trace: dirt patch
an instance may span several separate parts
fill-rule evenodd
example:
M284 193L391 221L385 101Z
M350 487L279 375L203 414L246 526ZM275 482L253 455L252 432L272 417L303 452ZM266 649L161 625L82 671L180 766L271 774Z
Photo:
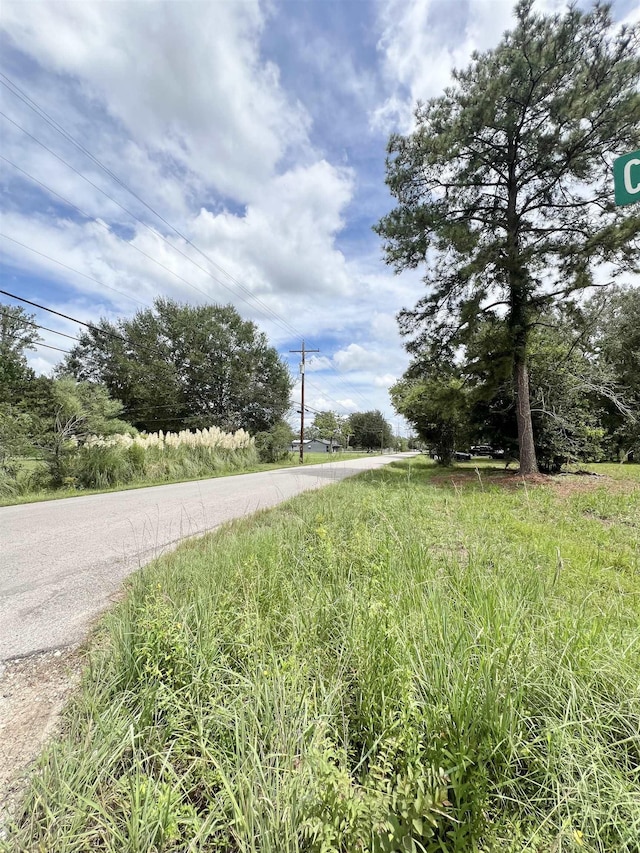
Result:
M429 483L440 486L447 486L455 488L466 488L470 487L479 488L486 486L499 486L505 488L517 488L526 485L548 485L552 483L552 477L540 474L531 475L524 477L515 472L508 472L490 471L479 469L479 472L473 471L460 471L435 475L429 478Z
M591 491L595 489L605 487L610 493L623 493L630 494L638 490L638 484L633 481L616 479L603 474L585 476L580 474L567 473L553 476L549 478L556 493L562 497L567 497L573 494Z
M438 486L446 486L455 489L472 488L479 489L490 486L496 486L511 490L543 485L551 488L563 498L572 494L589 491L605 486L613 491L630 491L630 483L616 480L606 475L586 473L565 473L558 475L538 474L523 476L517 472L489 471L479 469L479 472L468 471L437 475L430 478L428 482Z
M82 664L82 656L77 647L46 652L0 663L0 827L5 818L10 815L24 787L29 766L38 755L45 741L56 732L63 706L78 683Z

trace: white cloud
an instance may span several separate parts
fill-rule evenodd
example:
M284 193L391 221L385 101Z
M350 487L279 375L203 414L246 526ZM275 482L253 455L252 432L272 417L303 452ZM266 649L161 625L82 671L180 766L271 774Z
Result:
M373 382L376 387L385 388L387 389L397 381L397 377L392 374L387 373L381 376L374 376Z
M417 101L424 101L442 93L443 89L452 82L451 70L468 66L473 50L484 51L496 45L505 31L513 26L514 0L474 0L470 3L442 2L438 0L386 0L379 5L380 36L378 49L382 57L382 66L391 90L384 102L372 111L371 124L386 131L398 130L406 133L411 129L413 112ZM549 13L566 7L566 0L537 0L536 7L539 11Z
M234 301L244 315L259 321L278 341L291 334L291 325L301 332L335 326L335 304L345 303L340 322L348 325L355 282L349 262L335 244L354 190L354 173L314 152L308 138L309 120L305 109L281 88L277 67L261 58L260 41L266 18L257 0L240 3L5 3L1 25L13 45L41 65L30 67L24 88L130 186L195 242L214 261L212 265L11 95L4 93L8 113L95 183L93 187L9 123L4 139L6 157L115 231L61 212L58 198L38 199L35 213L24 204L28 183L9 168L3 174L15 212L7 211L4 221L6 234L147 304L158 292L188 301ZM7 242L1 245L9 262L24 270L32 269L97 299L102 287ZM96 188L101 186L153 228L137 223ZM110 290L114 307L129 314L135 305ZM164 234L186 257L174 251L162 238ZM272 323L274 311L285 323Z
M636 5L631 7L630 11L623 20L622 23L629 26L640 24L640 5L636 3Z
M306 359L306 371L312 373L331 369L331 360L325 356L317 356L313 355Z
M336 352L334 356L334 361L338 368L342 370L349 370L370 369L371 367L381 363L383 357L381 353L368 350L356 343L352 343L345 348Z
M18 100L5 92L4 110L98 186L92 186L12 125L3 125L5 156L103 223L82 219L44 191L36 197L27 181L6 168L1 178L9 190L2 224L6 234L99 281L94 282L5 240L0 245L9 266L46 283L53 291L47 303L85 320L129 314L159 294L190 302L234 302L243 315L258 322L275 344L291 347L292 327L314 347L321 338L331 342L313 363L306 400L316 408L341 410L390 409L378 375L399 375L406 364L394 318L401 305L412 305L423 290L417 276L393 277L354 240L347 255L338 245L359 180L373 179L345 168L314 148L310 112L284 89L278 68L263 57L261 40L270 20L258 0L208 3L4 2L1 24L11 50L3 69L94 154L205 252L212 265ZM329 49L317 62L318 74L349 77L350 105L371 103L374 87L367 72L347 55L338 69ZM33 366L57 361L56 352L40 351ZM118 200L152 227L151 231L117 206ZM107 199L96 187L103 187L115 201ZM269 311L275 311L283 321L275 323ZM169 248L163 235L185 255Z
M286 152L307 149L309 120L303 106L289 100L280 85L277 67L260 58L259 45L266 19L258 1L220 2L206 6L190 2L152 3L59 2L53 3L4 2L1 24L14 45L36 59L43 67L65 79L59 83L75 83L76 96L93 103L95 120L99 111L104 112L103 130L111 123L114 136L120 126L135 145L126 151L129 160L138 145L164 160L169 170L178 166L203 184L232 197L249 201L255 188L271 176Z
M371 333L375 340L380 341L386 341L397 345L399 337L398 325L395 314L387 314L375 311L371 320Z
M299 292L349 295L351 287L344 256L334 246L335 237L343 226L342 211L351 198L352 185L350 172L321 160L310 166L294 168L283 175L272 178L262 186L243 216L235 216L227 212L216 214L203 209L193 224L193 232L196 242L221 257L221 264L238 276L253 282L259 293L277 293L287 296Z

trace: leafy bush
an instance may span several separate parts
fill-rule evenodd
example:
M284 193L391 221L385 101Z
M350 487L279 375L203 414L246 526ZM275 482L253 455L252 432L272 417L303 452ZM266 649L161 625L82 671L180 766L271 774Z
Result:
M140 444L132 444L126 451L128 461L135 473L135 477L141 477L145 475L147 463L146 451Z
M292 432L290 426L282 420L267 431L259 433L254 440L259 454L260 461L267 463L279 462L287 459L290 455L290 449L292 438Z
M16 470L12 466L4 465L0 467L0 497L12 497L19 493L16 477Z
M35 463L35 467L27 467L23 459L11 464L0 466L0 498L10 498L40 491L48 487L50 479L47 467L41 462Z
M11 459L28 453L31 447L31 442L29 438L29 433L32 427L32 420L30 416L6 403L0 403L0 468L9 464Z

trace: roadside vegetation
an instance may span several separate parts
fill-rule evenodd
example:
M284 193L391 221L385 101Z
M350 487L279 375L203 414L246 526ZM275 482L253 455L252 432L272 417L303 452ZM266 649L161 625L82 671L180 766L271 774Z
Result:
M295 500L182 547L133 576L127 598L106 618L92 644L81 692L66 712L64 732L42 755L9 840L12 850L100 851L163 851L356 853L360 851L477 851L637 853L640 834L640 603L639 599L640 467L596 465L600 477L569 475L533 484L496 467L466 465L448 473L421 456Z
M0 505L248 472L297 464L291 451L293 430L283 417L290 407L291 378L285 365L253 323L243 321L231 306L189 306L158 298L153 308L114 325L105 322L89 327L53 376L37 375L28 365L27 354L41 342L35 315L29 315L20 307L0 304ZM307 461L335 461L342 448L378 449L393 446L406 450L407 441L394 440L388 423L378 411L353 414L354 422L331 412L317 412L305 438L321 439L333 454L307 455Z
M131 454L123 455L112 450L96 453L85 451L82 455L81 464L97 475L93 486L85 486L75 478L58 488L47 487L48 480L46 467L40 459L21 459L15 469L16 473L3 492L0 482L0 507L153 486L294 467L300 465L297 453L288 453L277 461L263 462L254 447L239 451L219 453L183 450L173 451L163 454L157 448L147 458L131 461ZM347 453L305 453L304 465L312 465L358 459L368 454L363 452L351 451Z

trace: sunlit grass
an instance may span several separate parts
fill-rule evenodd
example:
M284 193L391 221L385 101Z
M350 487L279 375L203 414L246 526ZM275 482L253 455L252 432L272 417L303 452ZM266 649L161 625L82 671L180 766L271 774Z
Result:
M163 485L172 483L187 482L251 473L256 473L299 466L299 455L291 453L286 459L273 463L264 463L254 462L241 468L220 469L195 476L168 475L160 478L146 477L123 484L98 488L79 488L74 486L55 489L26 490L22 493L7 495L0 494L0 507L60 499L85 495L98 494ZM371 454L353 452L331 454L319 453L304 453L304 465L310 465L359 459ZM37 460L25 460L25 470L32 474L42 463Z
M632 467L628 489L585 478L574 492L536 485L499 486L471 468L449 481L427 460L416 458L292 501L181 548L135 575L127 599L107 618L95 643L81 694L68 712L66 733L43 754L12 839L17 849L57 851L193 851L283 853L290 851L465 851L638 853L640 832L640 565L638 553L640 494Z

